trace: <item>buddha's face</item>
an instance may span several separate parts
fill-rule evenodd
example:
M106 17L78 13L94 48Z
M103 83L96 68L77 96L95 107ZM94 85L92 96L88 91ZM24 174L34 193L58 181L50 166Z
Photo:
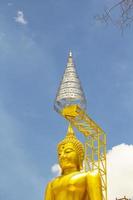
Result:
M78 153L77 153L75 148L73 144L71 143L66 143L68 144L63 144L60 148L58 152L58 157L60 166L63 172L66 169L71 169L73 168L79 170L79 158Z

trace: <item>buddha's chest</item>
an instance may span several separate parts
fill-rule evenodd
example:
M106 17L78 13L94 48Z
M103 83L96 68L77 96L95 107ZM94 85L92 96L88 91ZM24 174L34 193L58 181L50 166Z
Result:
M80 193L84 193L86 189L86 178L84 174L73 174L75 175L71 174L73 175L68 175L61 177L58 178L53 182L52 187L54 194L65 193L63 194L67 193L67 194L72 192L75 193L73 192Z

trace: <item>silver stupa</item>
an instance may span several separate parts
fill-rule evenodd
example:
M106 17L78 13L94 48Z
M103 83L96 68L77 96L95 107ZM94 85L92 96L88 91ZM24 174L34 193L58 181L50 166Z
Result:
M73 61L72 52L70 51L69 53L68 60L65 71L63 76L59 87L57 93L54 104L54 107L57 112L59 112L65 107L74 104L78 104L82 109L86 109L86 100L78 75Z

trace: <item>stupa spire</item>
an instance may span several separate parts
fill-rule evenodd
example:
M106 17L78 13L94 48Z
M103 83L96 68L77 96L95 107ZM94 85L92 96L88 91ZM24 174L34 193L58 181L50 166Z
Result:
M74 66L73 60L72 51L70 49L68 56L67 66L68 65L72 65L73 64Z
M82 109L85 109L86 107L86 101L85 97L80 81L76 70L75 65L73 61L72 51L70 50L68 55L68 59L65 71L63 76L59 87L57 93L54 106L57 111L59 112L66 106L74 104L78 104Z
M70 50L69 52L68 59L71 58L72 58L72 51Z
M69 53L69 57L72 57L72 51L70 49Z

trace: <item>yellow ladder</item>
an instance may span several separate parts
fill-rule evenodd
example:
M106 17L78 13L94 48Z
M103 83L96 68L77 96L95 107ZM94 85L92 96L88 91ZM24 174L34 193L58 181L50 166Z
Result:
M72 124L72 126L76 127L85 137L85 171L95 171L95 170L99 172L101 178L102 186L103 200L107 200L107 182L106 163L106 135L102 129L86 114L84 110L80 108L77 104L72 105L66 106L60 111L60 114Z

